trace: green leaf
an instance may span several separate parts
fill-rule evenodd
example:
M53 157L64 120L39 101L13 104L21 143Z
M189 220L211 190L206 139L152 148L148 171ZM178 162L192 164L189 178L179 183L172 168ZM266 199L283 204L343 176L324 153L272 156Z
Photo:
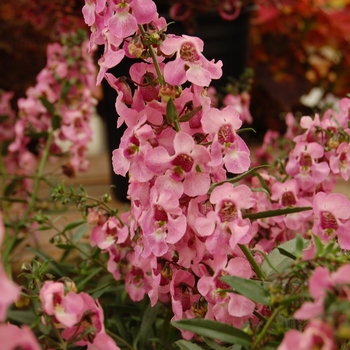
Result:
M299 234L297 234L296 239L296 247L295 254L297 257L301 257L302 255L302 254L304 247L304 241L303 237Z
M55 247L56 247L63 250L72 250L77 248L73 245L69 244L56 244Z
M285 215L293 213L296 213L309 210L312 210L312 207L294 207L292 208L286 208L273 210L265 211L257 213L247 213L243 215L243 218L248 218L251 220L256 220L258 219L271 217Z
M180 340L174 343L182 350L203 350L203 348L198 345L185 340Z
M250 346L252 341L251 336L241 330L227 324L210 320L197 318L195 319L189 319L171 322L176 327L185 330L190 331L202 336L223 341L232 344L239 344L245 346Z
M4 196L7 197L11 195L15 192L16 187L19 183L20 181L19 179L15 179L9 183L6 187L4 191Z
M184 114L179 118L179 122L186 122L193 118L202 108L202 106L199 106L195 108L189 112L188 112Z
M257 133L255 129L251 128L244 128L237 130L236 133L239 134L247 131L251 131L255 133Z
M8 320L20 323L29 325L35 322L37 318L37 317L34 311L32 310L8 310L7 315Z
M59 115L53 115L51 122L51 123L53 130L56 130L60 128L62 119Z
M39 99L44 106L50 114L54 114L55 110L54 105L50 102L44 97L40 96L42 97L39 97Z
M68 93L71 86L71 84L69 80L65 80L62 85L61 94L61 99L65 99Z
M78 228L72 237L72 242L74 243L78 243L85 234L87 230L88 226L86 223L82 225L82 226Z
M321 256L322 256L324 249L324 248L323 244L321 240L317 235L313 235L315 245L316 249L316 257Z
M261 265L261 268L264 273L266 277L268 277L276 273L276 269L280 274L293 264L294 260L289 257L282 254L279 249L283 248L282 249L292 254L295 254L297 247L296 248L297 238L286 242L280 245L269 253L267 257L269 261L268 263L265 259ZM304 240L304 246L306 247L310 241ZM269 263L273 265L274 269L269 265Z
M223 184L227 182L232 183L236 183L253 174L258 170L262 168L271 167L270 165L262 165L249 169L248 171L234 177L221 182L216 183L212 185L209 191L210 192L216 187Z
M267 184L265 180L261 175L260 173L256 173L256 175L259 180L259 183L260 181L262 187L271 195L270 188Z
M65 226L62 232L63 233L64 233L73 229L87 222L84 220L77 220L79 221L75 221L70 223Z
M50 257L40 250L33 247L26 247L26 251L27 250L33 253L38 257L44 262L49 260L51 263L51 268L59 277L63 277L65 274L58 263L55 261L50 258L52 257Z
M134 348L138 348L137 347L138 342L140 342L140 348L144 348L146 341L148 341L150 332L157 315L161 306L160 302L159 304L157 304L153 307L149 304L146 309L143 315L139 331L134 342Z
M219 278L231 287L238 293L245 296L254 302L259 303L265 305L270 305L269 296L268 292L262 285L260 281L256 281L235 276L224 276Z
M283 248L279 247L277 247L277 248L281 254L292 259L292 260L296 260L296 256L293 254L289 252Z
M93 270L87 276L76 283L78 289L81 290L84 285L95 276L103 270L103 268L102 267L98 267L98 268L91 269Z
M168 123L170 125L174 123L174 122L178 117L178 113L173 101L170 97L169 99L166 106L166 119Z
M211 349L216 350L226 350L229 348L225 347L224 347L220 345L216 342L213 340L206 337L203 338L207 345L209 345ZM239 348L240 349L241 349L240 345Z

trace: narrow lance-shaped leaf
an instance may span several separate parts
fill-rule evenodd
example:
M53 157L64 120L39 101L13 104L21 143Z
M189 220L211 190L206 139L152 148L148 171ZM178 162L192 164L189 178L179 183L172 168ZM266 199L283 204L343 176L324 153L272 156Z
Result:
M269 305L270 304L268 291L263 287L260 281L256 281L235 276L224 276L220 278L220 279L234 289L238 293L257 303L265 305Z
M174 122L178 117L178 113L173 101L170 97L169 99L166 106L166 119L167 121L170 125L174 123Z
M198 106L192 110L180 116L179 121L180 122L186 122L192 119L202 108L202 106Z
M185 340L180 340L174 343L182 350L204 350L203 348L198 345Z
M272 210L259 212L257 213L245 213L242 218L247 218L251 220L256 220L258 219L271 217L285 215L293 213L296 213L309 210L312 210L312 207L295 207L291 208L288 208Z
M281 254L281 249L288 252L293 255L295 254L297 247L297 239L295 239L285 242L280 245L274 249L267 255L268 261L266 260L261 264L261 268L267 278L272 275L276 273L276 272L281 273L295 261L291 257ZM308 246L309 241L304 240L304 247ZM270 264L273 265L274 268L271 267Z
M243 173L232 178L230 178L224 181L213 184L210 189L209 192L211 192L214 188L227 182L232 183L236 183L253 174L260 169L270 167L270 165L259 165L261 166L254 167Z
M50 114L54 114L55 110L54 105L50 102L44 97L39 97L39 99L43 105L47 110Z
M251 336L243 331L227 324L210 320L197 318L195 319L189 319L171 322L176 327L185 330L190 331L202 336L223 341L232 344L239 344L245 346L251 346Z

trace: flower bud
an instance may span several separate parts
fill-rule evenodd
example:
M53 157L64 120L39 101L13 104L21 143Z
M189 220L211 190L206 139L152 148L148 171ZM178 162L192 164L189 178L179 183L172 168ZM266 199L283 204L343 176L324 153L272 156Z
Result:
M166 83L160 87L159 94L158 94L161 99L167 103L170 98L173 99L173 100L181 95L182 90L180 86L174 86Z
M132 39L128 45L128 51L131 56L135 58L139 58L141 57L143 52L145 49L145 48L140 36L135 35Z

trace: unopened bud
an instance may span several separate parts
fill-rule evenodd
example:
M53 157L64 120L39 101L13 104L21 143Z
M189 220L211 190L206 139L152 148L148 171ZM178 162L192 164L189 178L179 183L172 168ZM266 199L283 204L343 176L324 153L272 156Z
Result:
M169 265L170 264L166 264L163 268L161 272L162 276L167 279L170 280L172 280L173 272Z
M24 308L28 306L29 306L30 302L30 299L29 298L24 296L20 296L20 298L15 302L15 306L18 308Z
M128 45L128 51L131 56L135 58L139 58L141 57L143 52L145 49L145 48L142 41L140 36L134 36Z
M340 143L339 142L339 138L335 135L333 136L329 139L327 143L328 147L332 149L336 149L338 148Z
M21 268L21 272L26 273L31 273L32 271L32 267L28 262L27 264L26 262L22 264Z
M208 310L206 301L202 296L198 301L193 303L192 308L192 310L195 316L197 317L204 318Z
M166 83L160 87L159 94L159 96L163 101L168 102L169 99L173 99L173 100L181 95L182 89L181 91L181 87L177 86L174 86Z
M66 291L68 292L72 292L77 293L77 288L74 282L74 281L67 277L64 277L59 280L59 281L64 283Z

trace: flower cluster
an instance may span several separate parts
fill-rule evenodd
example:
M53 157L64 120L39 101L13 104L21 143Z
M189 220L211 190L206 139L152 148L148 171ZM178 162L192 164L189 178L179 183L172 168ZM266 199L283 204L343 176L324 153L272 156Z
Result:
M4 111L5 120L1 123L10 131L1 136L2 141L6 146L4 164L9 173L20 175L31 175L37 160L42 157L48 137L52 134L52 139L49 151L51 155L62 155L63 151L59 145L63 141L67 141L71 157L68 163L64 165L64 173L72 177L76 172L88 170L88 163L85 157L88 143L91 139L92 133L90 122L96 101L92 94L94 84L95 68L91 56L87 52L87 42L82 41L82 33L67 35L62 40L62 44L54 43L47 47L47 64L37 77L37 85L28 89L26 97L18 100L18 115L16 119L12 111ZM8 100L8 94L2 94L2 104Z
M98 301L93 299L90 295L83 292L77 293L76 287L73 282L69 281L61 282L46 281L40 291L40 299L42 306L44 315L51 316L59 328L63 328L62 337L69 340L76 345L81 346L87 346L87 349L96 349L119 350L119 347L115 345L114 341L106 334L104 326L104 318L103 311Z
M341 248L348 249L348 234L350 202L344 195L330 193L330 162L334 174L343 173L349 141L347 98L341 101L342 112L327 111L321 126L306 116L300 125L307 131L295 139L285 170L287 178L281 181L281 174L270 174L263 171L244 183L236 184L247 175L251 164L249 149L238 133L243 121L232 104L220 109L213 107L206 88L212 79L219 79L221 72L221 62L207 61L202 54L203 42L196 37L165 34L166 24L157 14L153 2L108 2L108 7L97 1L87 1L84 12L86 22L92 27L91 48L94 43L106 45L104 55L99 59L100 71L97 82L104 78L117 90L116 108L119 115L118 126L125 122L127 127L118 149L114 150L112 160L114 170L118 175L129 176L130 213L123 216L123 221L112 218L102 220L93 230L90 243L109 254L109 270L117 280L124 278L127 291L132 300L139 301L147 293L152 303L171 301L175 320L198 317L225 322L241 328L248 319L255 320L253 314L256 304L244 296L228 292L229 286L220 280L224 274L248 279L257 275L240 249L243 245L248 244L253 248L268 253L277 244L293 238L299 233L308 238L311 230L325 242L336 238ZM130 68L131 88L125 78L115 77L106 71L125 58L143 58L144 62L135 64ZM189 338L193 334L183 332L183 336ZM255 259L261 262L261 256L256 254ZM258 214L255 220L251 219L254 213ZM338 143L330 145L337 137ZM270 212L265 217L261 212Z
M278 133L267 132L263 145L256 153L256 159L263 159L272 163L280 142L282 151L288 156L281 162L283 156L279 154L278 177L288 176L286 180L271 184L271 199L280 207L307 206L312 204L314 216L309 218L307 212L285 216L283 230L280 222L275 229L285 236L288 229L297 230L306 233L310 227L313 233L318 235L324 243L328 242L336 235L341 249L349 249L349 216L348 199L342 194L330 193L334 190L337 179L348 180L350 160L348 152L350 139L349 118L348 113L350 105L350 98L344 98L339 101L339 106L327 109L321 116L317 114L312 118L308 116L303 116L300 121L290 114L286 117L288 128L281 143ZM303 225L312 219L311 226ZM271 226L266 226L267 230L271 230Z
M48 156L61 153L56 139L71 141L72 158L63 170L68 173L84 169L86 164L80 157L91 134L86 127L94 101L91 96L93 68L90 59L67 39L64 46L50 45L47 66L39 76L37 85L28 91L27 98L19 101L19 113L15 125L5 118L0 134L3 142L4 165L15 174L13 183L5 181L3 213L5 226L0 216L0 239L1 251L0 282L5 288L0 304L0 322L18 320L13 305L30 309L21 311L22 322L31 326L44 349L85 347L92 350L128 348L154 348L150 343L172 344L181 337L177 344L182 348L199 348L203 340L212 348L250 347L287 349L320 347L329 349L344 348L349 345L350 303L347 252L350 248L350 200L342 194L332 193L337 179L349 180L349 121L350 99L344 98L335 106L311 117L303 116L299 121L291 113L286 118L288 129L282 137L276 132L269 131L261 148L253 156L241 135L243 121L249 121L248 96L241 95L241 102L227 95L220 106L209 84L222 75L222 61L206 60L203 54L203 41L197 37L168 34L166 20L160 17L152 0L86 0L83 10L84 19L92 30L90 41L83 46L91 50L97 45L104 45L104 52L98 61L97 85L105 78L117 92L115 106L119 116L117 127L125 124L126 130L111 160L115 173L129 178L130 210L120 215L108 205L108 194L98 199L90 198L82 187L78 193L61 185L52 191L52 199L66 204L74 201L86 220L80 220L59 228L45 211L37 211L38 190ZM38 231L55 230L51 242L64 252L56 262L38 248L28 248L37 255L32 262L23 264L21 270L25 283L19 288L10 278L11 255L31 223L37 225ZM40 348L32 332L24 326L20 328L9 323L0 325L0 333L8 348ZM23 179L34 181L34 189L18 220L12 220L4 209L7 202L23 200L11 197L12 188ZM115 77L107 70L123 60L135 60L127 77ZM4 93L0 102L0 112L6 116L16 117L9 104L11 95ZM38 175L29 177L30 160L41 157ZM170 321L179 330L174 337L167 333ZM86 240L85 221L93 226Z

